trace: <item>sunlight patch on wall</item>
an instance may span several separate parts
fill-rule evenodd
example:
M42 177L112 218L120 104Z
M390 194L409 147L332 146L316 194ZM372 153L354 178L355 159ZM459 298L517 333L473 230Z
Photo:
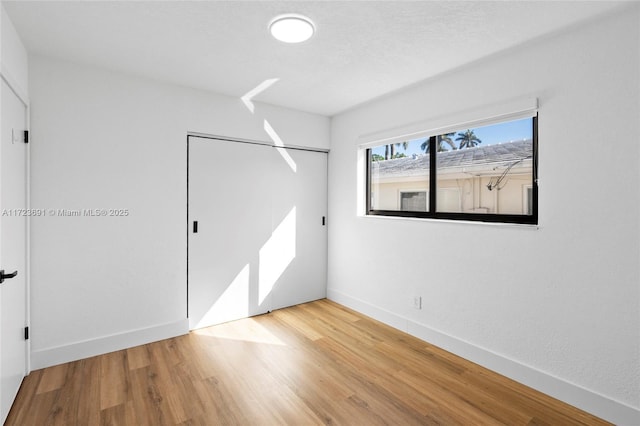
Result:
M279 80L279 78L274 78L272 79L268 79L264 81L241 97L241 99L244 104L249 110L252 114L255 110L255 106L252 100L253 98L259 94L267 89Z
M286 150L283 142L279 136L271 126L266 119L264 121L264 128L267 133L270 137L276 146L276 149L287 163L294 173L297 171L297 166L294 160Z
M203 327L212 324L224 322L249 316L249 293L250 265L247 263L240 271L228 286L223 293L210 308L197 324L195 328Z
M262 304L265 299L271 292L275 284L296 256L296 207L294 206L273 232L271 237L263 246L259 252L259 303Z

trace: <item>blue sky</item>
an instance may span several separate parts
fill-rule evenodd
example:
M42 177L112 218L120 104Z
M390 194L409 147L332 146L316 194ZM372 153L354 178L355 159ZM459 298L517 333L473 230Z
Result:
M471 129L482 142L479 146L483 146L519 140L532 138L532 118L517 120L481 127ZM405 151L402 146L396 147L396 152L405 154L409 156L415 153L425 153L419 148L425 138L410 141L410 147ZM373 148L373 153L384 156L384 146ZM458 131L452 138L458 147L459 142L455 142ZM467 129L461 129L461 133ZM448 144L444 145L448 148Z

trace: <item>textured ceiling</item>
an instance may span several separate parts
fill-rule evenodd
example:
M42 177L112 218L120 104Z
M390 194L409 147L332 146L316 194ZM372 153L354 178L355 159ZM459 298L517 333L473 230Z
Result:
M30 52L144 76L181 85L241 97L267 79L279 79L256 96L255 100L330 116L375 98L482 58L604 13L621 5L615 2L545 1L303 1L291 2L269 1L204 1L106 2L86 1L64 2L2 1L5 8ZM272 39L267 30L268 22L279 13L304 13L316 23L317 33L310 41L296 45L283 44Z

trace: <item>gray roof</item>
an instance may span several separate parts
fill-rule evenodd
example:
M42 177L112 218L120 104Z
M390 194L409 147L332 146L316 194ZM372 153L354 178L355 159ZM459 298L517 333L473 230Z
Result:
M488 164L500 164L509 163L531 157L532 149L532 139L517 141L443 152L438 153L438 168L458 168ZM429 168L430 160L428 154L380 161L373 163L373 169L379 177L423 175Z

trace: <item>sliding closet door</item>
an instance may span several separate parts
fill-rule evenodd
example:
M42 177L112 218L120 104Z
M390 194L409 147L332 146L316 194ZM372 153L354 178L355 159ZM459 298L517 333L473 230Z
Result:
M326 293L326 229L322 219L326 214L326 154L288 149L278 149L268 146L196 137L189 137L189 180L188 295L190 327L194 329L263 313L274 309L324 297Z
M272 298L272 308L276 309L326 297L327 251L326 220L327 190L327 154L300 150L287 150L290 161L277 161L273 174L274 182L273 205L274 247L272 253L276 254L279 245L288 256L280 257L280 262L275 262L272 277L266 284L270 285L273 281Z
M189 138L189 198L188 299L190 328L194 329L266 312L270 309L266 302L258 303L258 278L259 250L271 234L271 185L269 179L273 153L271 147L197 138Z

